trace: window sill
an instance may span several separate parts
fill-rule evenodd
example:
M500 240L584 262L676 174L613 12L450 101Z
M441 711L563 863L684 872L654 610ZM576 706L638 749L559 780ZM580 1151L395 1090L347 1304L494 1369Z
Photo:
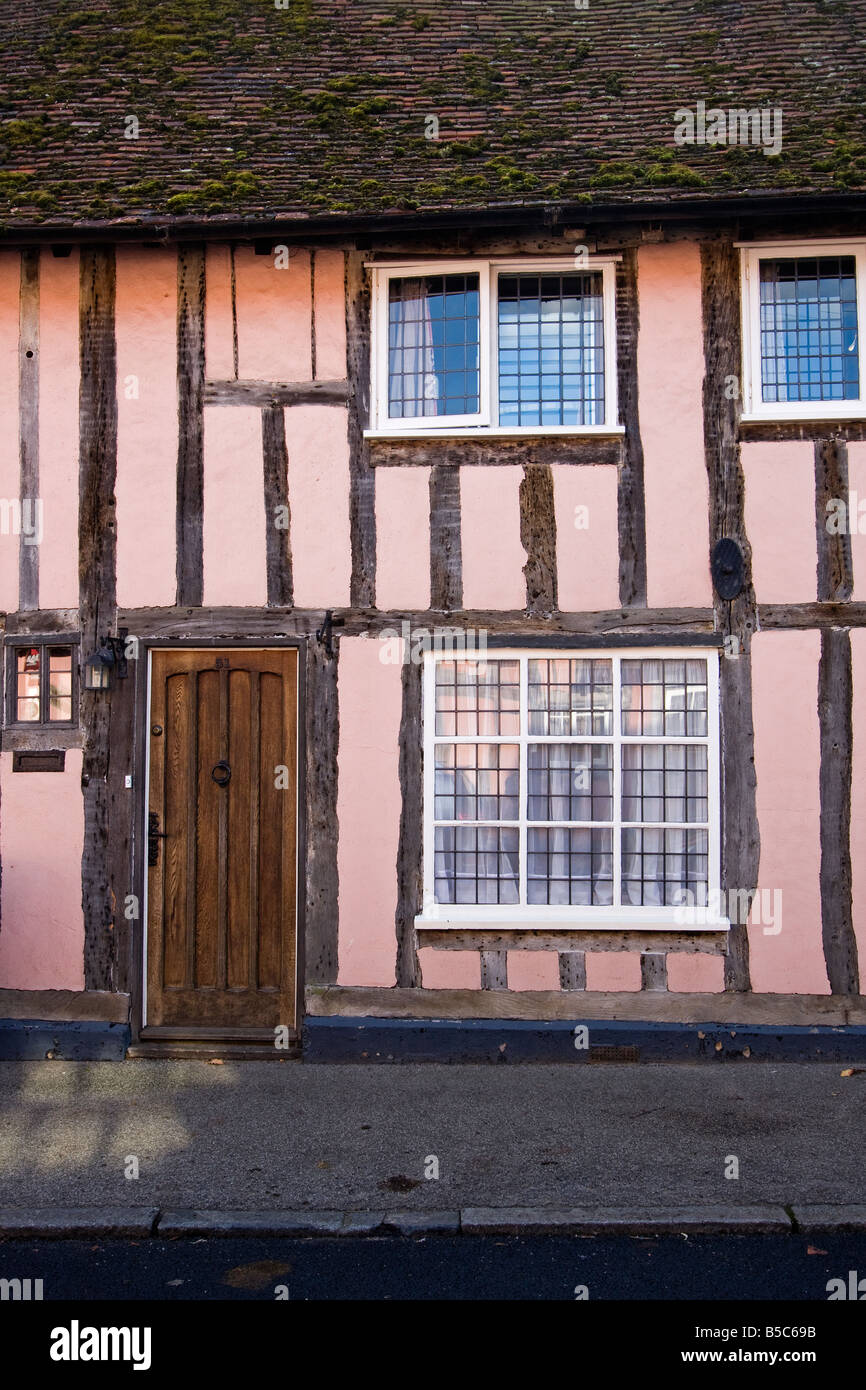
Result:
M377 441L388 440L424 440L472 438L519 439L548 438L580 438L589 437L613 439L622 437L625 433L625 426L593 426L571 427L567 426L527 427L474 426L434 429L429 428L383 429L369 429L364 431L364 438Z
M741 425L761 425L799 423L804 424L831 422L836 423L863 421L866 417L866 407L858 402L827 403L831 408L813 408L801 411L744 412L740 418Z
M727 932L731 926L729 919L698 908L671 909L668 914L644 913L639 909L621 910L600 908L592 910L554 909L550 916L521 908L501 915L480 911L470 916L458 915L445 908L439 916L429 912L415 917L414 926L419 931L429 930L433 931L484 928L495 930L580 931L616 931ZM681 911L684 920L675 920L674 911Z

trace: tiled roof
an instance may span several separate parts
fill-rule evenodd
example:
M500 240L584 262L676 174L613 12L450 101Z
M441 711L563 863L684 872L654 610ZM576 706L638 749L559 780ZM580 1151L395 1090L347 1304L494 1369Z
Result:
M172 216L261 218L456 210L548 204L675 200L778 193L845 193L866 187L866 0L588 0L584 10L572 0L342 0L6 0L0 9L0 226ZM782 152L769 157L759 145L675 144L678 108L697 111L699 101L707 108L782 110Z

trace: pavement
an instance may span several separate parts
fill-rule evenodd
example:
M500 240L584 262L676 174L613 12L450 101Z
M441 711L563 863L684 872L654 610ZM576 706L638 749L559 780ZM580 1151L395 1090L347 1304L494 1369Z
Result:
M866 1124L866 1068L806 1063L668 1064L518 1067L411 1065L388 1067L304 1063L142 1059L123 1062L0 1062L0 1233L8 1238L104 1235L128 1236L441 1234L565 1234L764 1233L866 1230L866 1176L862 1162Z

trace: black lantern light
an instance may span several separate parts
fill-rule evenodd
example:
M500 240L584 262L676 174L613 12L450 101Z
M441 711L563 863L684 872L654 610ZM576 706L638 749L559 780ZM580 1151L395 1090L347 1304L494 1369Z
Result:
M86 661L84 671L84 688L91 691L105 691L111 688L113 674L118 680L128 676L127 659L125 653L126 629L122 629L119 636L108 636L101 638L99 647Z

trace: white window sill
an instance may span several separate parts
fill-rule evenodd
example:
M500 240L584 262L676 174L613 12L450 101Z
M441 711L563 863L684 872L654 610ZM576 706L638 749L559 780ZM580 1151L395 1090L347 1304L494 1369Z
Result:
M837 421L866 419L866 405L860 402L846 401L833 402L820 402L812 404L809 408L798 408L794 410L771 410L743 413L740 418L740 423L745 425L799 422L808 423L815 421L828 420Z
M364 438L374 440L420 440L466 438L505 438L586 437L619 437L625 435L625 426L536 426L526 427L468 426L435 429L409 427L397 429L369 429L364 431Z
M485 928L505 930L632 930L717 932L730 930L730 919L714 914L707 909L693 908L680 908L683 920L676 920L672 914L678 909L671 909L666 915L649 911L644 915L643 909L622 909L600 908L589 910L571 909L550 909L550 916L529 909L524 917L520 908L502 915L480 910L464 917L443 906L439 916L433 910L415 917L414 924L419 931L428 930Z

